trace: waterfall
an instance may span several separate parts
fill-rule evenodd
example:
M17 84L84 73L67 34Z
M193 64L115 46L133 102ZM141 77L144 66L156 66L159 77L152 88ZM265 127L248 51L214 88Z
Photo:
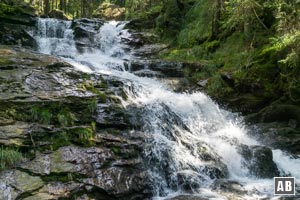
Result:
M254 138L249 136L247 128L243 123L243 119L237 115L222 109L212 100L202 92L186 93L176 93L154 78L139 77L125 70L124 62L136 59L131 53L130 48L121 42L121 38L131 35L124 29L125 23L107 22L97 31L96 38L97 46L90 51L81 53L77 51L71 26L72 22L52 19L39 19L38 26L35 36L39 46L38 50L42 53L49 54L61 57L78 69L90 73L100 73L118 77L124 84L124 89L129 98L124 102L124 106L133 105L138 108L137 116L142 122L142 130L149 135L145 142L144 159L152 180L155 199L162 199L184 193L198 194L203 197L219 199L227 199L221 194L213 190L213 186L218 179L232 180L242 184L247 191L244 195L245 199L255 199L259 197L273 197L273 182L271 178L260 177L253 173L251 163L242 152L251 152L258 147L264 147ZM273 149L273 159L281 175L289 175L294 176L300 180L300 159L294 158L278 149Z

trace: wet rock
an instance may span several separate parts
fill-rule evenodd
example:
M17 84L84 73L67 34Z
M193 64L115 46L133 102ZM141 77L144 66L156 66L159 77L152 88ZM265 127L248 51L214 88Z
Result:
M229 177L228 176L228 170L227 166L223 163L220 156L216 154L214 150L208 145L204 143L199 143L198 146L197 152L199 156L206 164L204 164L203 168L203 172L212 179Z
M97 107L97 115L96 122L97 126L101 127L105 127L107 128L112 127L125 128L129 126L130 127L128 116L125 111L125 110L122 106L113 104L98 104Z
M184 172L179 172L177 175L177 182L179 186L183 191L188 192L196 192L197 190L201 185L202 181L206 180L199 174L195 172L191 171L182 171Z
M73 21L71 26L74 31L74 39L78 49L84 50L86 48L96 47L96 39L97 39L96 35L101 27L104 23L105 22L99 19L89 19L81 18L83 19L79 19L73 20Z
M241 152L244 157L246 161L246 165L247 165L251 174L258 177L263 178L272 178L280 175L277 166L273 161L273 155L271 149L267 147L261 146L256 146L252 147L242 146L241 148Z
M138 72L142 70L147 70L155 72L158 72L164 75L164 77L182 77L184 76L183 71L182 64L177 62L173 62L160 60L150 60L152 61L146 60L138 60L140 61L135 61L131 63L130 62L129 69L133 72Z
M168 200L208 200L210 199L206 197L202 197L200 194L199 196L195 195L181 195L174 197L165 199Z
M300 130L297 128L293 128L289 126L287 122L273 122L269 123L259 123L252 125L251 125L249 129L252 130L251 134L255 135L261 141L265 144L270 146L288 151L294 154L299 154L300 152Z
M246 194L247 192L247 191L243 186L243 185L236 181L229 180L225 179L219 179L215 181L212 187L215 190L220 190L224 192L228 192L237 194Z
M142 77L147 77L152 78L154 77L159 78L163 78L164 76L165 75L159 72L157 72L150 70L145 69L143 70L139 70L134 72L135 75Z
M117 197L128 197L128 199L133 198L137 193L140 198L145 197L150 195L149 191L145 190L148 186L148 179L146 171L143 171L142 166L140 161L132 155L131 158L124 158L117 156L121 153L113 149L117 147L111 148L112 149L93 147L87 148L71 146L63 147L52 153L48 154L37 154L34 160L22 165L22 169L28 170L32 173L42 175L50 175L57 174L62 176L64 174L72 180L72 176L76 180L77 184L55 183L51 183L51 186L46 186L37 193L38 197L42 193L48 194L50 189L57 187L56 196L63 197L73 192L74 187L80 190L88 186L97 188L107 194ZM124 141L119 141L123 149L132 147L124 145ZM139 156L136 153L135 156Z

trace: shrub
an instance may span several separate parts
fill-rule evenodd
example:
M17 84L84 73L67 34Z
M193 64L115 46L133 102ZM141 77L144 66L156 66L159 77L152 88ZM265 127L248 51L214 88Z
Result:
M0 149L0 170L2 170L8 168L15 167L18 162L20 162L23 158L22 154L17 150L9 148L4 148L3 145Z

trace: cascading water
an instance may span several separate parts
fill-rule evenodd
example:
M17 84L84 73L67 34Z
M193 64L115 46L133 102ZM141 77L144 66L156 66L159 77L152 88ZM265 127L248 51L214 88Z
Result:
M260 145L257 141L247 135L247 130L238 116L221 109L207 96L199 91L191 94L173 92L165 85L155 79L138 77L124 69L124 61L135 59L121 42L121 37L127 37L129 33L123 30L125 23L110 22L103 25L99 30L96 36L97 47L86 53L79 53L76 49L71 22L49 19L39 19L37 31L35 37L38 43L40 52L60 56L76 68L91 73L102 73L117 77L124 82L124 87L129 99L123 102L125 106L134 105L139 109L138 115L143 123L142 130L150 135L146 142L144 154L145 161L148 165L152 180L155 198L160 199L188 192L200 195L204 197L218 199L226 199L221 193L213 192L212 188L216 179L223 178L237 181L242 184L247 191L243 198L254 199L273 195L273 180L259 178L251 172L251 166L247 161L242 153L243 149L251 149ZM287 154L279 150L273 150L273 159L282 175L291 175L300 181L300 171L295 169L300 168L300 159L292 158Z

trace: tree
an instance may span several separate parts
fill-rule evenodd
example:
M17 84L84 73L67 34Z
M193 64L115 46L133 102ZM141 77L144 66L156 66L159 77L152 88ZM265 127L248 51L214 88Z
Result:
M48 15L48 14L50 11L50 4L49 0L44 0L44 15Z

